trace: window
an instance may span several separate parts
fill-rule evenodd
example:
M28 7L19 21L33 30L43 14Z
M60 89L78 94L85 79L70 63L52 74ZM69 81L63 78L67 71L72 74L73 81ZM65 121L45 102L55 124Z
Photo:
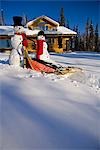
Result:
M46 30L48 30L48 26L46 26Z
M9 39L0 39L0 49L3 48L12 48L11 44L11 40Z

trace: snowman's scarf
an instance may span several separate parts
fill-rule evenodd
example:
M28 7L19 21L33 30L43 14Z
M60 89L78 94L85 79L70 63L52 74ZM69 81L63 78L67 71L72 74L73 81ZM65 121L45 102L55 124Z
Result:
M21 35L23 39L22 44L23 46L27 47L28 45L28 43L27 38L25 33L16 33L14 34Z
M45 42L45 40L37 40L37 53L36 58L39 59L40 59L40 55L44 54L43 53L43 42Z
M23 46L27 47L28 46L27 37L26 39L26 34L24 33L14 33L17 35L21 35L23 39L18 45L16 50L17 50L18 53L21 57L23 54L23 50L24 50ZM18 48L21 43L22 45L22 50L21 48L22 54L19 52Z

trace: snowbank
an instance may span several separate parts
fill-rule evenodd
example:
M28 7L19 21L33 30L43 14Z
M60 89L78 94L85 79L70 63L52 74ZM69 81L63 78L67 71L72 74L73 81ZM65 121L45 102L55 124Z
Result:
M84 53L79 53L61 54L63 55L53 53L51 56L56 61L64 66L75 66L83 68L84 73L79 73L69 77L65 76L62 77L51 74L42 74L37 72L33 70L25 69L18 67L9 66L8 61L8 55L0 54L0 72L1 94L1 112L0 118L1 122L0 124L1 128L1 149L15 149L34 150L38 149L39 150L44 149L48 150L52 149L56 150L61 149L91 149L95 150L100 148L99 137L100 139L99 115L100 111L100 54Z

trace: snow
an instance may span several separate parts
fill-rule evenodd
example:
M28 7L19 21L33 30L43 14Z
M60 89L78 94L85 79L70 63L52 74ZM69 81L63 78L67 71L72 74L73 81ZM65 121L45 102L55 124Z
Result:
M68 34L66 35L71 34L72 34L76 35L77 33L72 30L69 29L63 26L59 26L57 27L57 31L55 30L48 31L50 30L43 31L46 33L44 34ZM0 35L14 35L14 30L13 26L0 26ZM27 35L31 35L29 36L36 35L37 35L40 30L41 29L36 28L38 29L33 28L35 29L31 30L26 27L25 26L24 31L26 34ZM29 24L33 22L34 21L30 21Z
M83 69L83 73L78 73L68 77L63 75L63 77L52 74L42 74L33 70L28 69L24 69L19 67L10 66L8 63L9 54L0 53L0 89L1 93L0 104L0 141L0 149L9 150L47 150L61 150L65 149L72 150L96 150L100 149L100 126L99 128L100 120L100 62L100 53L73 52L71 53L59 54L51 53L51 58L59 63L64 66L71 66L80 67Z
M24 28L24 30L27 36L28 35L37 35L40 30L39 29L29 30L28 28Z
M74 35L78 34L74 31L63 26L58 26L57 28L58 29L56 30L62 34L76 34Z
M0 35L14 35L14 30L13 26L0 26ZM27 28L24 28L24 33L25 31L26 35L37 35L40 30L38 29L31 30Z
M0 35L13 35L14 33L13 26L0 26Z

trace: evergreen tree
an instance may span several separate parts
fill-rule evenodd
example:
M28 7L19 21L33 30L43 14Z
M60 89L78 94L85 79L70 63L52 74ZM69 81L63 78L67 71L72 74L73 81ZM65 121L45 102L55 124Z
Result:
M78 25L75 27L75 31L77 34L75 38L75 50L79 50L79 36Z
M80 48L81 46L80 47L81 43L82 36L80 32L78 34L78 47L80 51L82 49Z
M85 40L85 49L88 50L89 50L89 19L87 19L86 26L85 30L86 28L86 32L85 35L86 33Z
M94 49L94 30L92 22L92 21L91 19L89 30L89 49L93 51Z
M69 21L67 19L66 26L68 29L69 27Z
M71 37L70 40L70 50L74 50L75 48L75 37ZM75 31L75 25L73 28L73 31Z
M74 24L73 31L77 32L76 31L76 26Z
M99 42L99 38L98 29L98 25L97 23L95 30L95 51L100 51Z
M80 38L80 42L79 47L82 52L84 49L84 41L82 35Z
M72 49L76 51L77 50L79 50L79 43L80 33L78 27L79 29L78 24L76 27L74 24L73 31L74 31L78 34L77 35L71 38L70 39L70 49Z
M60 23L61 26L65 26L65 21L64 10L65 9L61 8L60 17L60 21L59 19Z

